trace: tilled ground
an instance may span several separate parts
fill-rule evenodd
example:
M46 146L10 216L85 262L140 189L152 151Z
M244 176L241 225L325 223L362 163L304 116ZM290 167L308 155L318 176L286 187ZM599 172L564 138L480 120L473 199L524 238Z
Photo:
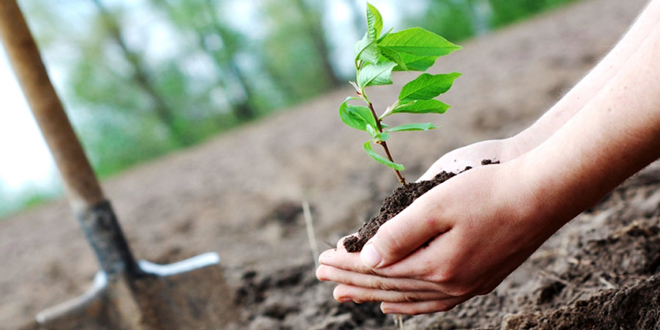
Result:
M378 210L380 203L398 183L389 170L371 161L360 149L364 136L343 126L337 115L337 106L351 92L348 87L195 147L131 170L104 183L137 257L163 263L180 260L207 251L219 251L242 321L234 329L395 329L393 318L380 313L376 304L340 304L331 299L332 284L317 282L308 245L301 207L303 199L311 204L317 236L323 248L331 247L338 238L355 230ZM653 329L658 327L657 275L660 264L660 227L657 208L660 201L660 170L654 165L618 188L601 203L568 224L489 295L477 297L447 313L405 318L406 329L502 328L507 329ZM443 153L474 141L508 136L521 130L551 106L571 86L575 84L622 35L646 1L588 0L464 44L464 49L440 61L434 72L463 72L453 89L442 100L454 106L442 117L429 117L441 128L424 134L402 134L390 142L396 158L407 165L406 175L413 179ZM98 266L64 200L13 217L0 224L0 329L16 329L30 321L38 311L85 292ZM372 91L378 109L391 102L401 84Z

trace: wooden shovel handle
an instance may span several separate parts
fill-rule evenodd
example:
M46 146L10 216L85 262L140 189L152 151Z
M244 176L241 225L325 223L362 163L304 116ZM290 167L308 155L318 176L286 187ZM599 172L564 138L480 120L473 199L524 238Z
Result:
M104 196L95 175L75 134L58 97L51 83L35 42L18 5L16 0L0 0L0 36L12 67L44 137L54 158L68 194L74 211L81 211L104 200Z

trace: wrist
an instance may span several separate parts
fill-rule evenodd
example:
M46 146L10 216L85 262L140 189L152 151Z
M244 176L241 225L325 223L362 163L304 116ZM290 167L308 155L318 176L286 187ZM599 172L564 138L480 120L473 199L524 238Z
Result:
M539 144L532 143L536 141L534 141L529 139L529 134L526 130L508 138L500 140L502 145L501 152L501 161L504 162L510 161L519 157L525 154L531 150Z
M513 170L508 172L513 176L508 180L518 180L517 192L521 197L517 218L535 223L534 227L526 224L526 228L534 228L530 234L532 238L541 236L544 240L592 204L590 197L586 195L579 179L579 173L562 165L557 157L546 157L536 148L517 158L509 164Z

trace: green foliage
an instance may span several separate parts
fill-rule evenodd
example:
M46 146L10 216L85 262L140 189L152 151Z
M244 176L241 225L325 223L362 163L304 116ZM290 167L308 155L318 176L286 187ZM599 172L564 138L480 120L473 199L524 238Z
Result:
M374 64L372 63L364 62L364 64L360 70L358 70L357 80L358 86L362 87L384 85L392 84L391 78L393 69L397 64L386 59Z
M378 162L398 171L402 171L406 168L401 164L395 163L392 161L382 156L373 150L372 146L371 145L372 141L371 140L364 143L364 149L368 155Z
M450 106L440 101L435 99L429 100L416 100L412 102L403 104L397 104L393 107L390 108L392 112L386 112L382 117L392 114L397 113L401 113L424 114L431 113L442 114L446 112L446 110L450 108Z
M530 17L536 14L577 0L434 0L427 3L422 15L414 15L404 20L404 26L422 25L428 30L441 35L454 42L466 39Z
M541 11L556 7L563 4L576 1L574 0L488 0L493 14L490 23L492 27L499 27L521 20Z
M378 43L380 47L386 47L401 53L407 53L422 57L437 57L447 55L462 48L448 41L443 37L421 28L411 28L398 32L389 34Z
M0 221L18 211L28 209L34 208L53 200L61 194L61 191L39 185L32 183L27 184L20 188L9 189L3 186L3 183L0 179L0 200L3 200L0 204Z
M371 4L367 3L367 19L368 29L367 34L372 40L376 40L380 37L383 26L383 20L381 15L379 11Z
M337 78L329 66L328 60L329 52L323 36L323 31L319 25L322 12L315 6L308 5L309 1L293 0L279 0L277 1L262 1L263 5L257 5L264 20L253 24L269 27L265 35L260 41L259 48L254 51L260 53L260 59L263 64L263 68L274 81L275 85L282 91L286 100L286 105L294 104L320 94L333 87ZM318 5L320 1L312 1Z
M411 124L406 124L387 129L386 131L388 132L407 131L426 131L428 130L437 128L436 126L431 123L413 123Z
M442 74L433 75L425 73L421 75L417 78L403 86L403 87L398 98L401 102L411 102L417 100L430 100L449 90L453 84L454 80L460 76L460 73Z
M422 25L428 30L441 35L452 41L458 41L466 39L476 34L476 31L474 22L475 18L472 12L472 6L473 0L453 1L455 0L434 0L428 2L428 6L421 17L410 17L410 25Z
M404 170L403 165L394 162L386 145L391 133L405 131L426 131L437 127L430 123L413 123L390 128L381 121L386 117L398 113L443 113L450 107L434 98L448 91L461 73L439 74L434 75L425 73L403 86L396 102L379 117L375 113L373 106L365 91L366 87L392 84L392 70L424 71L434 64L438 57L447 55L461 48L442 37L421 28L412 28L393 33L389 31L381 36L383 28L382 16L374 6L367 4L367 31L362 39L355 44L356 83L352 83L359 97L349 97L339 107L340 118L347 126L367 132L372 138L364 144L364 151L375 160L395 170L401 182L405 182L398 171ZM372 142L382 145L387 153L387 158L375 152L372 147ZM351 105L347 102L361 98L368 106Z
M356 99L355 97L348 97L341 105L339 110L340 117L344 123L348 126L358 130L367 131L367 126L376 127L376 121L372 115L370 109L364 106L352 105L348 103L349 100Z

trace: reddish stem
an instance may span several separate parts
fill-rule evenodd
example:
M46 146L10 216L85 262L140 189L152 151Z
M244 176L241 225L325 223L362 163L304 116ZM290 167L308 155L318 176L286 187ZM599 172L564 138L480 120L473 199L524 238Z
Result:
M382 126L380 120L377 115L371 102L369 102L368 105L371 112L376 122L377 128L379 133L383 133ZM388 159L392 162L394 163L393 157L392 157L388 147L386 141L380 141L379 143L384 149ZM396 175L400 183L404 186L406 185L405 179L397 169L394 169Z

